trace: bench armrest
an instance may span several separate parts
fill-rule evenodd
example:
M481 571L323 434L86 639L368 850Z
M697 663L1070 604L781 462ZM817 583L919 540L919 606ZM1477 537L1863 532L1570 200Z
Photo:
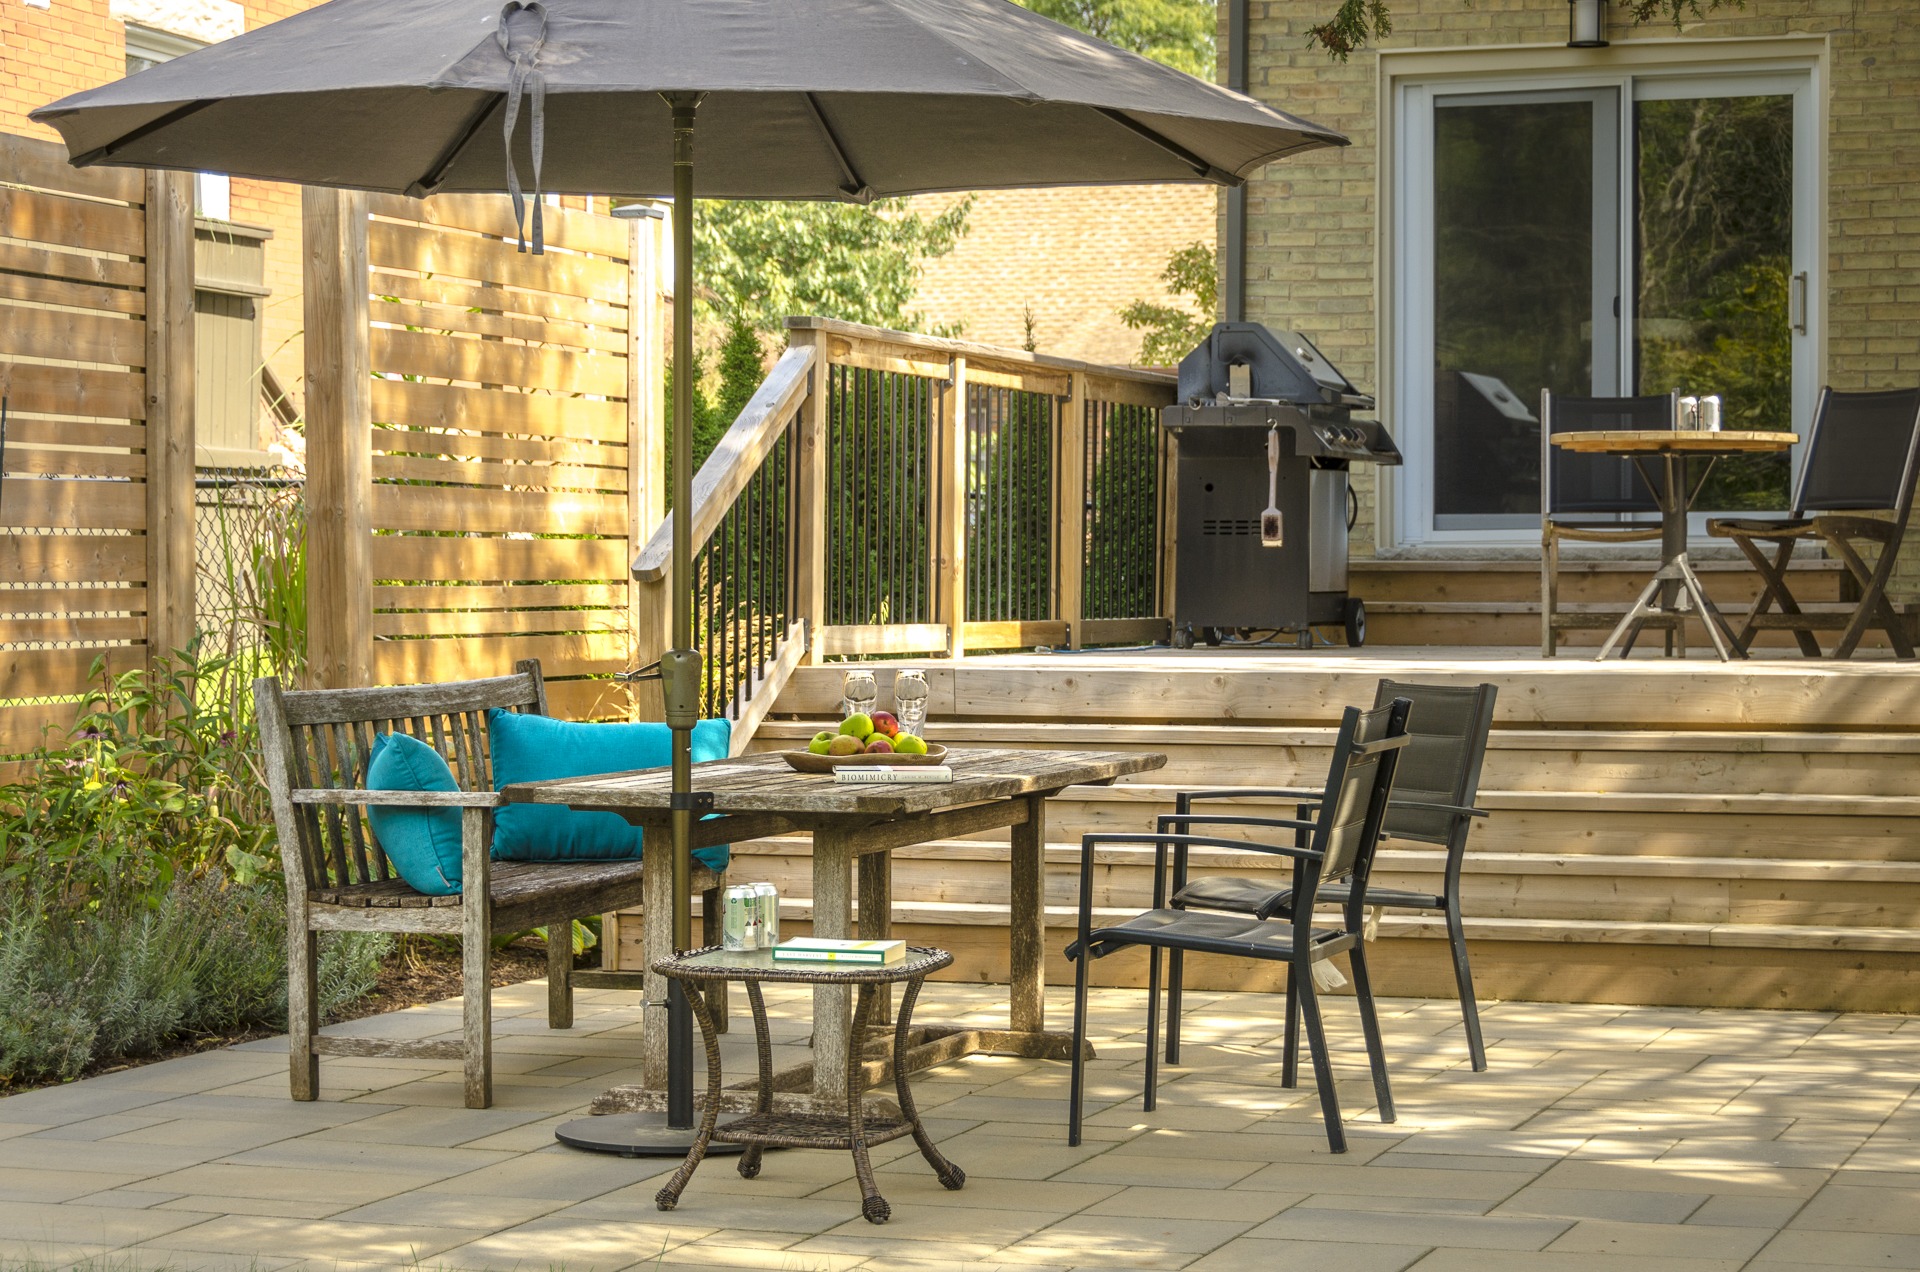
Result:
M438 807L491 809L503 806L503 800L497 792L373 791L363 789L299 788L288 792L293 804L322 805L377 805L393 807Z

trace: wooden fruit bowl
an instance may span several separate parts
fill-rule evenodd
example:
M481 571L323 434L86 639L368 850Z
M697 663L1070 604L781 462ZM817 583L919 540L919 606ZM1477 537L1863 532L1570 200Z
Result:
M841 766L878 765L927 765L943 763L948 753L948 748L937 744L930 744L926 755L914 755L895 753L863 753L841 756L815 754L809 751L790 751L781 753L790 767L801 773L826 774Z

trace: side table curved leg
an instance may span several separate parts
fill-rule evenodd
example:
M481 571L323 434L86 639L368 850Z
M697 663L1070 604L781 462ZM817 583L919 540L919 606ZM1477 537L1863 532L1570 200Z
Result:
M908 983L899 1007L895 1031L893 1063L898 1103L921 1154L946 1190L960 1190L967 1181L964 1171L941 1154L924 1129L911 1094L906 1063L911 1016L925 978L916 978Z
M707 1055L708 1095L695 1140L683 1164L656 1194L656 1207L663 1212L672 1210L706 1154L716 1122L722 1096L722 1069L716 1029L704 994L695 989L686 994L700 1028Z
M762 991L757 980L745 981L754 1024L759 1079L756 1112L763 1115L771 1112L773 1101L773 1077L770 1032ZM749 1144L744 1150L736 1169L743 1178L753 1179L760 1173L765 1146L758 1142Z
M888 1221L891 1213L889 1205L877 1190L864 1133L862 1045L876 1000L872 983L861 983L858 990L857 1006L848 1040L847 1084L846 1089L848 1129L857 1181L863 1198L862 1214L871 1223L880 1224Z

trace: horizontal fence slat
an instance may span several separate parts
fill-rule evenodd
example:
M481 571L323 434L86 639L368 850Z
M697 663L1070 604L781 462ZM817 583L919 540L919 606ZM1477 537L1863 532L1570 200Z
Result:
M69 587L0 587L0 614L45 613L82 614L125 611L135 613L145 613L148 593L144 587L73 586Z
M622 683L605 679L557 681L549 678L546 683L550 715L559 718L577 720L629 720L632 715L632 702L629 690Z
M119 453L9 444L4 457L4 473L19 475L29 474L62 476L144 478L148 468L144 453ZM9 420L9 433L13 432L12 420ZM10 444L18 440L9 436Z
M105 311L131 315L144 315L146 300L145 291L0 271L0 299ZM4 270L4 254L0 252L0 270Z
M372 521L375 528L402 531L477 531L624 536L628 528L625 497L578 492L524 492L448 486L439 487L375 485L372 494Z
M472 308L440 305L423 305L379 298L370 303L370 321L438 331L511 338L545 346L560 346L625 354L629 339L624 330L600 328L584 324L570 324L484 312L474 312ZM502 308L493 297L482 295L480 303L489 308Z
M370 277L372 295L380 299L391 298L419 303L496 310L502 313L574 325L591 325L624 331L629 327L627 306L543 291L464 283L437 277L432 278L375 270Z
M434 482L480 487L506 486L564 490L610 492L624 495L627 485L626 468L596 467L562 464L507 464L448 458L374 455L373 474L376 479Z
M144 615L110 616L93 616L70 614L58 614L38 617L18 618L0 614L0 644L75 642L102 643L146 640L147 622Z
M815 643L815 652L820 656L838 655L945 652L949 641L949 627L944 624L871 624L867 625L831 625L821 627Z
M626 579L630 559L626 540L529 540L490 538L432 538L377 534L372 547L373 574L378 579L433 581L448 580L479 582L528 582L552 579L583 580Z
M0 132L0 172L5 172L10 182L64 192L123 201L129 203L143 203L145 196L144 172L137 169L102 167L76 168L71 165L66 147L56 142Z
M425 376L452 380L608 396L624 396L627 385L626 359L612 355L578 353L470 338L450 338L436 333L374 328L369 333L370 362L375 372Z
M103 660L108 675L133 669L145 662L147 652L144 643L96 649L31 650L0 648L0 681L9 699L59 696L86 693L100 682L89 673L96 660Z
M571 609L440 611L405 613L375 613L371 622L375 636L431 636L598 632L628 632L630 625L630 611L623 609Z
M105 314L31 308L10 304L0 304L0 358L43 358L144 367L146 356L146 324L141 320Z
M506 195L440 194L421 201L384 193L371 193L367 201L373 215L495 236L512 236L515 232L511 200ZM548 206L542 208L544 241L547 247L627 260L631 239L626 221L577 209Z
M604 674L626 669L630 665L632 646L630 637L616 632L545 636L505 636L483 641L453 638L437 639L376 640L373 646L375 679L384 684L434 683L509 674L518 659L539 658L546 676Z
M7 443L35 443L56 448L104 448L131 452L145 450L146 430L143 424L100 423L89 421L41 419L10 414L7 431Z
M142 529L146 523L146 489L143 483L107 480L9 478L0 483L0 527L56 527L62 529Z
M0 583L119 582L144 584L147 565L146 541L143 536L54 534L36 535L0 534Z
M1065 644L1068 634L1066 622L1051 620L1032 621L997 621L967 622L962 629L966 649L1016 649L1041 645L1056 646Z
M623 474L627 466L627 447L596 441L544 440L536 441L508 438L389 428L375 430L373 446L376 456L404 453L420 456L518 461L529 464L572 464L600 468L618 468Z
M375 610L422 609L459 611L489 609L584 607L608 608L628 605L629 586L617 583L498 586L388 585L377 587L372 597Z
M369 260L375 269L395 269L524 287L619 304L626 302L627 265L583 256L535 256L518 252L513 244L442 232L430 227L375 220L368 225Z
M65 740L83 706L76 701L22 703L0 707L0 755L20 755L41 745L58 746ZM0 781L23 781L33 777L32 770L22 767L10 775L0 772Z
M372 417L379 422L490 433L579 438L624 443L628 435L624 402L600 402L547 393L518 393L464 386L436 385L377 378L372 383Z
M119 289L144 289L146 274L144 262L70 252L16 243L0 243L0 270ZM135 307L127 312L145 312L145 291L127 291Z
M11 410L115 419L145 420L145 374L138 372L27 364L0 360L0 393L10 397Z
M0 186L0 230L6 237L72 249L77 248L131 256L145 256L145 215L141 209L117 204Z

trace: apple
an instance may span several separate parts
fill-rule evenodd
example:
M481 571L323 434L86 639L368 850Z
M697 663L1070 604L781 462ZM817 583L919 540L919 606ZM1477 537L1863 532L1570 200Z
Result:
M890 738L896 736L899 731L899 724L897 719L892 713L884 711L875 711L871 717L874 732Z
M871 716L863 712L856 712L846 717L839 726L839 733L863 740L874 733L874 722Z
M828 749L827 753L832 756L848 756L861 753L864 748L862 741L854 736L844 734L835 737Z
M892 746L895 753L913 755L924 755L928 753L928 745L925 740L915 735L902 733L892 739Z
M820 755L827 754L832 741L840 735L835 731L831 730L822 730L814 735L808 744L807 748L810 753Z
M895 749L891 741L887 738L876 734L868 742L865 748L866 753L879 754L888 754L893 753Z

